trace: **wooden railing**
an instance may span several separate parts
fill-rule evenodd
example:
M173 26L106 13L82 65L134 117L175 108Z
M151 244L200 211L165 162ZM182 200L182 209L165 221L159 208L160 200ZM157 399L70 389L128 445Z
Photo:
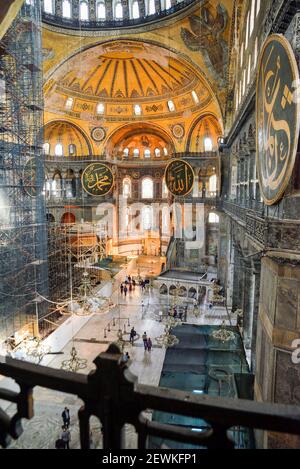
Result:
M149 435L210 448L234 448L234 443L228 435L228 430L238 426L250 429L258 429L300 435L300 407L233 399L217 398L202 395L196 395L183 391L138 384L137 379L126 365L122 365L120 351L115 344L111 344L106 352L100 354L94 361L96 368L87 375L49 368L3 357L0 363L0 375L12 378L20 387L20 391L16 392L6 389L0 389L0 399L15 403L17 407L15 415L11 418L0 408L0 444L5 447L9 445L12 438L17 439L22 433L21 418L30 419L34 418L33 401L33 387L38 386L78 396L84 403L78 412L81 448L88 449L90 442L90 432L89 421L91 416L95 416L101 421L103 436L103 448L112 450L126 447L124 427L126 423L134 426L138 436L138 449L146 449ZM208 429L198 433L186 428L154 422L145 417L144 411L154 410L206 420Z

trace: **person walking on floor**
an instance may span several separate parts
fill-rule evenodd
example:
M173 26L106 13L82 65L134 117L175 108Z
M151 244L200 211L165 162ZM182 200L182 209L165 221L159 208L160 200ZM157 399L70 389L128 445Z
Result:
M128 290L126 284L124 288L124 292L125 298L127 296L127 292Z
M121 295L122 293L123 295L124 287L123 282L120 286Z
M147 348L147 335L146 331L145 331L142 336L142 338L144 346L144 349L146 352Z
M130 342L133 346L134 344L134 339L136 335L136 331L135 330L133 326L130 332Z
M70 424L70 413L68 408L66 407L65 407L62 413L63 425L64 427L68 428Z
M147 340L147 348L148 352L151 352L152 346L152 342L150 336Z
M64 449L70 449L69 444L71 440L71 436L70 432L67 427L62 427L63 431L62 430L61 440L63 441L64 445Z

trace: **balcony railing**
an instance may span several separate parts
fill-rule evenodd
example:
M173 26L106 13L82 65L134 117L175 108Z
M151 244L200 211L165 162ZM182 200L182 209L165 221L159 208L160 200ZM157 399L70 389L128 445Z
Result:
M300 407L255 402L251 401L219 398L195 395L184 391L138 384L137 379L126 366L122 365L120 351L115 344L111 344L106 352L99 355L94 361L96 366L95 370L86 375L54 369L8 358L4 359L0 362L0 374L13 379L20 387L20 391L16 392L6 389L0 389L0 399L16 404L17 409L15 415L11 418L0 408L0 444L5 447L9 445L12 438L17 439L22 433L21 418L30 419L34 418L33 401L33 388L37 386L74 395L80 398L84 403L78 413L81 448L88 449L90 444L90 429L89 422L91 415L96 417L101 421L103 436L103 448L112 450L126 447L124 424L132 424L138 435L137 447L141 449L147 448L150 435L208 448L234 448L234 443L228 435L228 430L234 427L241 427L300 435ZM208 423L208 429L198 433L186 428L154 422L145 417L144 411L154 410L202 419Z

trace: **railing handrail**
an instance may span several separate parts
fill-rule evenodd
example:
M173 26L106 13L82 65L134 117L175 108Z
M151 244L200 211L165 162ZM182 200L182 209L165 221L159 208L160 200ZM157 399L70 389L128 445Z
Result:
M93 415L99 418L103 426L103 448L115 449L122 447L122 428L126 422L134 425L139 435L139 447L144 449L148 435L166 434L168 430L177 441L187 441L190 432L182 432L176 427L158 423L149 426L141 417L141 413L148 409L205 419L212 430L199 438L206 447L234 447L233 443L227 438L227 430L237 426L300 435L300 406L266 403L201 395L195 395L189 392L140 384L127 366L121 364L121 352L115 344L111 344L106 352L101 353L94 361L97 368L86 375L51 368L5 357L0 360L0 374L13 379L20 385L20 393L0 389L0 398L17 403L17 414L11 419L2 411L0 415L0 423L6 425L0 425L0 444L6 446L9 436L16 438L20 435L20 419L33 417L32 400L32 388L38 386L75 395L84 400L84 405L79 411L79 420L81 444L82 448L89 448L89 418ZM193 442L198 439L190 435Z

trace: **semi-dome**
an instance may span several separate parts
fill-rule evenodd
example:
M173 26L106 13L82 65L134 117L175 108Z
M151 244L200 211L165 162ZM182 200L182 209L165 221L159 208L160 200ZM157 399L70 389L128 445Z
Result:
M76 116L81 116L85 113L89 113L95 116L139 118L151 116L152 118L162 115L172 117L177 112L198 111L206 107L212 100L212 95L210 89L196 69L188 63L170 51L152 44L132 41L113 41L108 43L95 46L76 54L60 66L48 80L45 87L46 95L46 106L47 110L71 112Z

